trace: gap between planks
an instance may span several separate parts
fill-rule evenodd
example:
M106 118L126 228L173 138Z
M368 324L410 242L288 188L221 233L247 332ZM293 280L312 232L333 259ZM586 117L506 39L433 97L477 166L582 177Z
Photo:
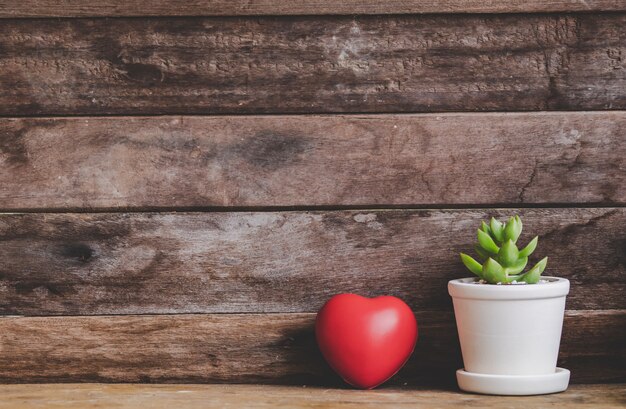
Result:
M382 118L386 116L404 117L437 116L451 116L468 115L472 116L499 115L520 115L537 116L555 114L571 115L580 114L590 115L595 114L599 115L610 113L625 114L626 110L622 109L599 109L589 108L585 109L513 110L499 110L471 111L453 110L441 111L435 110L429 111L393 110L376 112L372 111L334 111L312 112L274 111L266 113L260 112L250 113L246 112L182 113L106 113L100 114L96 112L92 113L32 114L10 114L0 113L0 120L16 120L39 119L43 120L100 119L124 120L149 119L161 119L208 118L229 118L236 120L243 118L270 118L274 117L313 118L353 117L364 120Z
M96 317L100 318L115 317L123 317L134 318L168 316L187 316L191 317L214 316L234 316L232 317L261 316L268 317L275 316L312 317L316 316L316 313L306 312L209 312L205 313L195 312L189 313L183 312L177 313L168 312L164 313L139 313L127 314L123 313L93 314L87 314L79 315L75 314L61 315L47 315L43 314L39 315L0 315L0 320L4 319L27 318L52 318L56 319L67 318L83 318ZM581 309L575 310L565 310L565 317L592 316L617 316L626 314L626 309L603 309L597 310ZM413 313L417 315L421 313L428 314L438 313L449 314L449 311L427 310L414 310Z
M214 0L198 1L176 0L154 0L149 2L117 0L104 0L96 2L76 0L68 0L61 2L54 0L0 0L0 18L61 17L121 17L130 16L137 17L160 16L242 16L265 15L334 15L456 13L533 13L556 12L618 11L626 10L626 2L619 0L507 0L389 0L382 2L378 0L360 0L344 1L322 0L293 0L286 2L275 0Z
M499 203L497 204L443 204L437 205L433 204L417 205L355 205L333 206L258 206L242 207L238 206L228 207L223 206L191 207L124 207L102 208L60 208L40 209L36 208L14 209L0 209L0 215L33 214L55 214L126 213L246 213L250 212L261 213L282 212L286 213L293 212L318 212L367 211L378 212L382 211L425 210L477 210L481 209L490 210L529 209L572 209L576 208L587 209L626 208L626 204L604 203L515 203L505 204Z
M502 116L549 116L554 114L571 115L583 114L588 115L600 115L609 113L626 114L626 109L585 109L571 110L561 109L539 110L495 110L487 111L411 111L407 110L374 112L350 111L303 112L277 111L265 113L261 112L251 113L242 112L222 113L186 113L182 114L170 113L135 114L131 113L90 113L38 114L28 114L24 115L0 113L0 119L37 119L48 120L81 119L105 119L110 118L115 120L134 119L148 119L152 118L165 119L169 118L183 120L187 118L231 118L235 120L242 118L270 118L274 117L281 118L318 118L323 119L337 117L353 117L364 120L373 119L383 119L390 116L399 117L418 117L439 116L443 117L452 116L463 116L476 117L493 115Z

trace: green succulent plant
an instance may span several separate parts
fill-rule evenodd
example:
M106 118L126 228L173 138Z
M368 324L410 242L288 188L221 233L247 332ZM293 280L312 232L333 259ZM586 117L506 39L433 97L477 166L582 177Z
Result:
M482 222L481 227L478 231L478 245L474 248L481 261L480 263L467 254L460 253L461 259L464 265L481 279L491 284L506 284L515 282L533 284L537 283L547 264L547 257L543 258L533 267L525 273L522 273L528 262L528 258L536 249L538 242L538 236L534 237L523 249L519 250L516 243L522 231L522 222L518 215L510 218L505 224L492 217L489 224Z

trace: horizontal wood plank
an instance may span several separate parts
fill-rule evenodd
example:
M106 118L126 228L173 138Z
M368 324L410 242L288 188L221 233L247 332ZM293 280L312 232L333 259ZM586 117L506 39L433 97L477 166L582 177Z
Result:
M0 208L7 210L32 209L203 208L211 206L261 207L266 206L335 206L560 203L626 204L626 111L613 112L436 114L404 115L188 117L123 117L0 119Z
M0 38L0 115L175 114L470 111L626 109L626 77L625 60L626 13L562 15L536 14L525 15L365 16L218 18L188 18L3 20Z
M282 383L339 386L342 382L325 364L316 346L313 328L315 314L224 314L208 315L131 316L0 318L0 382L187 382ZM561 349L561 364L572 370L572 382L626 382L626 311L580 311L566 313ZM462 366L453 315L439 312L427 313L417 313L420 336L414 355L391 383L418 385L454 383L454 371Z
M626 309L626 229L626 208L593 208L589 209L419 210L287 212L32 214L3 214L0 220L0 313L20 315L62 315L236 312L316 312L330 296L344 291L370 295L391 294L401 297L415 310L452 310L446 287L448 280L470 275L459 261L459 251L472 252L477 227L482 219L520 214L526 224L521 243L528 241L536 234L541 236L535 259L550 256L546 274L570 278L572 287L568 300L569 309Z
M65 409L113 407L117 409L151 408L156 409L184 408L221 409L228 407L280 408L295 409L303 408L366 409L455 409L461 406L492 408L524 409L530 406L534 408L605 409L623 409L625 402L623 391L626 385L620 384L571 385L565 393L525 397L501 397L459 393L453 389L431 389L408 386L401 388L380 388L371 391L285 386L259 385L159 385L55 384L49 385L0 385L0 393L3 397L0 408L9 409L61 408Z
M153 0L149 2L114 0L105 0L97 2L82 0L65 0L61 2L57 0L0 0L0 18L33 17L112 17L135 16L230 16L253 15L319 15L394 14L438 13L526 13L549 12L610 11L626 11L626 2L622 0L510 0L389 0L382 2L378 0L346 0L342 1L320 0L294 0L287 2L272 0L210 0L200 1L178 0Z

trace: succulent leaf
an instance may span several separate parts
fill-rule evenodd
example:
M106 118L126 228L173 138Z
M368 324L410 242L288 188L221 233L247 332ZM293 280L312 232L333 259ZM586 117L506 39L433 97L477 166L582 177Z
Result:
M486 233L490 234L491 232L491 230L488 224L483 221L481 223L481 229Z
M519 235L517 236L521 235L521 233L523 229L523 224L519 215L516 215L515 218L519 228Z
M479 229L477 232L478 241L481 247L489 253L494 255L498 254L500 249L494 241L489 234L486 233Z
M491 236L493 237L498 244L503 242L504 240L504 225L499 221L492 217L490 221Z
M523 281L529 284L533 284L537 283L540 279L540 277L544 270L547 264L548 257L541 260L532 268L526 273L521 276L520 281Z
M486 259L490 257L490 254L479 246L480 245L476 245L475 248L475 250L482 262L486 261Z
M507 277L503 267L496 261L489 257L482 267L482 278L490 283L495 284L499 282L503 283L507 282Z
M462 253L461 252L460 256L463 263L471 272L475 274L479 277L482 278L482 265L470 256L466 254Z
M527 245L527 246L522 249L519 253L519 257L527 257L531 255L533 253L537 246L538 242L538 236L535 236Z
M508 267L512 265L517 262L519 252L516 246L513 241L509 239L503 244L498 253L497 260L504 268Z
M509 276L518 274L522 272L526 266L528 261L528 257L522 257L524 258L519 258L515 264L508 266L505 268L506 272ZM512 277L511 276L511 281L515 279L517 279Z
M504 230L504 240L511 240L515 244L521 233L521 224L518 224L518 218L512 216L507 223Z

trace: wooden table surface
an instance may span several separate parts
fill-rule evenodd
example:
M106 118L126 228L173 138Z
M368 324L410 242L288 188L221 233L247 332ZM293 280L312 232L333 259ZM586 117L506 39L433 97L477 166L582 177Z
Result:
M159 408L239 408L244 407L267 408L418 408L438 409L463 407L524 408L566 408L570 409L589 408L626 408L626 384L582 385L573 385L565 392L560 394L525 397L502 397L467 394L452 390L437 390L406 388L384 388L371 391L363 391L348 389L331 389L295 386L230 385L209 385L85 384L0 385L0 408Z

